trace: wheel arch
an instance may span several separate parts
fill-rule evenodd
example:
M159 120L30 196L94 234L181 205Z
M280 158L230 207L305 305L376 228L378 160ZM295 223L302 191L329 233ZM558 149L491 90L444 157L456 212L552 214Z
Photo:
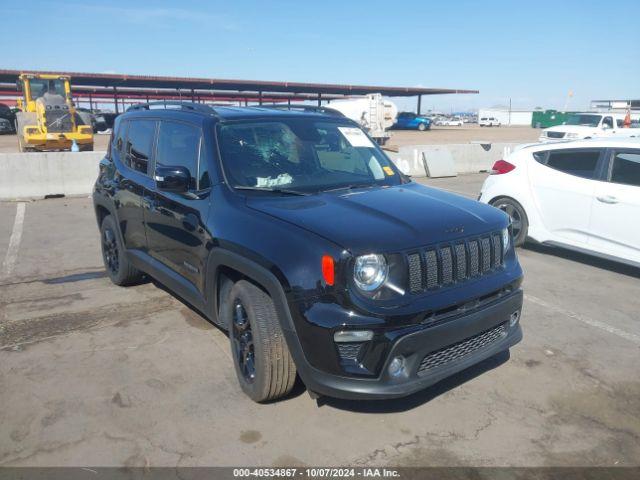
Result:
M100 229L105 218L110 215L114 218L116 226L116 232L122 245L125 245L123 236L120 230L120 225L118 217L116 210L113 205L103 199L104 198L97 197L94 192L94 207L98 229Z
M206 301L208 308L207 314L217 324L221 324L218 316L220 301L220 294L225 282L243 279L250 281L263 290L273 299L283 330L293 331L294 327L285 296L285 288L289 288L285 276L279 270L269 269L252 259L221 247L214 247L210 252L207 262L205 283Z

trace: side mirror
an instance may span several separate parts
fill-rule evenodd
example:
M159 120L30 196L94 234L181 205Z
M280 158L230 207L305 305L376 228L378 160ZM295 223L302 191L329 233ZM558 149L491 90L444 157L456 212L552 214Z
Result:
M180 166L157 166L154 178L159 190L178 193L188 192L189 188L191 176L189 171L186 167Z
M612 128L607 124L602 124L602 127L600 127L604 130L608 130L606 129Z

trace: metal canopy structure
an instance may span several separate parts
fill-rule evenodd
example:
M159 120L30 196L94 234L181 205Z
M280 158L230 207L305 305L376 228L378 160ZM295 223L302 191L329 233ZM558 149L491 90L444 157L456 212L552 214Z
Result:
M256 101L260 104L266 102L317 101L319 106L321 101L375 93L390 97L418 97L418 113L420 113L422 95L461 94L478 94L477 90L437 88L379 86L367 85L351 85L243 80L204 78L172 77L137 75L39 71L27 70L0 70L0 94L5 95L9 92L18 95L15 85L19 75L24 73L71 75L73 93L77 98L94 99L106 98L114 100L117 109L118 101L160 99L190 99L194 101L236 101L248 103Z

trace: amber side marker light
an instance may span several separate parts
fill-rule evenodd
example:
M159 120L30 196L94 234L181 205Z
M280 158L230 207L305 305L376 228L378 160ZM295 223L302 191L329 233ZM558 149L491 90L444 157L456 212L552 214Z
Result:
M322 274L325 281L328 286L333 286L335 282L335 272L334 259L329 255L324 255L321 262L322 268Z

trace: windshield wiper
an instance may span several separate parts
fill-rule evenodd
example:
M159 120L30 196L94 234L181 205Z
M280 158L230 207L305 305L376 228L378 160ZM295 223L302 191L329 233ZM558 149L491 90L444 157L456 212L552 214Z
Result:
M277 188L267 187L245 186L237 185L239 186L233 186L234 189L241 190L258 191L262 191L283 194L302 196L307 196L310 194L308 193L296 190Z
M362 188L371 187L377 185L374 183L362 183L358 184L350 184L321 190L321 192L328 192L342 190L350 190L358 188Z

